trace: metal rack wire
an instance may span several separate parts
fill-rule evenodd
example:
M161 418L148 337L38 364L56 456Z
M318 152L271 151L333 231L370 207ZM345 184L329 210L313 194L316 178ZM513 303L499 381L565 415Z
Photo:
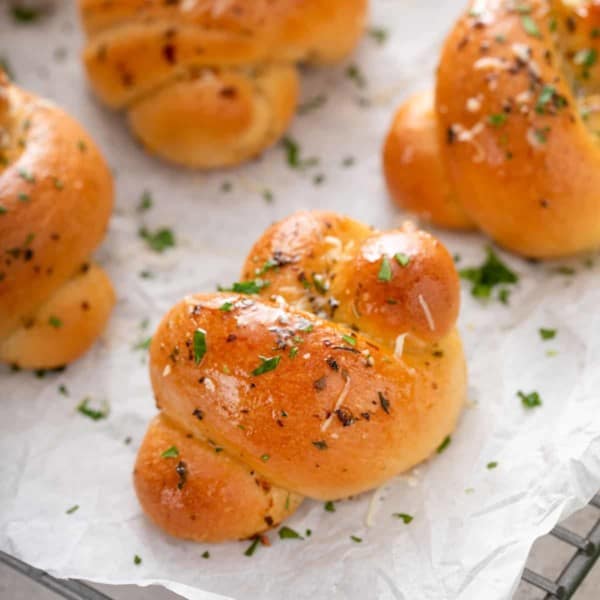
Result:
M525 567L522 577L523 581L547 593L544 600L570 600L600 557L600 493L592 499L590 505L598 510L597 519L587 536L583 537L560 525L555 527L549 534L571 546L574 552L558 578L554 581ZM78 580L60 580L5 553L0 550L0 562L8 566L52 591L59 596L71 600L112 600L110 597L87 584Z

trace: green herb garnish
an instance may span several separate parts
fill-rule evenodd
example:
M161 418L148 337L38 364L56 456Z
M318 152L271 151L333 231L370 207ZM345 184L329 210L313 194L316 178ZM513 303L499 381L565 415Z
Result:
M292 138L288 136L283 138L281 143L286 153L287 162L290 167L296 169L304 169L319 164L319 159L315 157L301 158L299 144Z
M381 27L371 27L368 31L368 35L373 39L379 44L383 44L387 41L389 33L387 30Z
M409 264L410 260L410 256L404 253L395 253L394 257L396 261L400 266L405 267Z
M327 442L323 440L319 440L317 441L313 441L312 444L314 446L318 449L321 450L326 450L328 447Z
M413 520L413 516L406 513L393 513L394 517L402 520L405 524L409 524Z
M21 4L14 4L11 8L11 14L14 20L20 23L30 23L34 22L41 16L42 12L38 9L32 6L28 6Z
M387 257L385 255L382 260L378 274L378 280L380 281L389 282L392 278L392 271L390 263Z
M18 170L18 175L25 181L29 183L35 183L35 176L30 172L25 169L22 168Z
M201 557L204 559L208 559L210 558L210 554L209 551L206 551L202 553Z
M258 376L276 369L281 359L281 356L269 357L259 356L261 364L251 372L253 376Z
M95 421L101 420L107 418L110 412L110 408L107 402L104 400L102 404L102 408L98 409L90 407L89 404L92 398L86 397L82 401L77 407L77 411L87 417Z
M258 545L260 541L260 537L255 537L251 544L244 553L244 555L249 557L253 555L255 552Z
M364 88L367 82L366 78L360 69L356 64L352 64L347 67L346 72L346 76L356 84L360 88Z
M540 396L538 392L534 391L526 395L523 391L518 391L517 396L521 399L522 403L525 408L530 409L539 406L541 406L542 402Z
M327 501L324 505L324 510L328 512L335 512L336 510L335 505L333 501Z
M72 514L78 510L79 509L79 505L74 505L65 511L68 515Z
M507 115L503 113L496 113L498 114L493 114L489 115L488 120L489 124L495 127L499 127L503 125L506 121L507 119Z
M303 540L304 538L294 530L286 526L282 526L279 530L278 534L280 539L298 539Z
M351 540L357 543L361 543L363 541L362 538L361 538L357 536L354 535L350 536L350 538Z
M161 457L164 458L174 458L179 456L179 451L177 447L176 446L172 446L167 449L161 453Z
M320 94L312 98L311 98L299 105L298 110L298 114L303 115L307 114L319 108L327 102L327 98L324 94Z
M153 205L153 199L150 192L146 190L143 192L137 207L137 212L143 212L147 211L151 209Z
M137 343L133 346L133 350L148 350L150 346L152 341L152 337L149 337Z
M552 329L540 328L539 331L540 336L542 340L547 340L554 339L556 336L557 331L556 329Z
M498 462L496 461L492 461L488 463L487 463L486 467L489 471L490 470L497 468L498 464Z
M536 23L530 15L526 14L521 16L521 20L523 27L528 35L535 37L541 37L540 31Z
M247 294L258 294L263 289L269 286L271 282L258 278L253 280L238 282L233 283L231 287L227 288L218 285L218 291L223 291L240 293Z
M135 565L140 565L142 562L142 560L140 556L136 554L133 561Z
M232 310L233 304L230 302L224 302L219 308L219 310L225 312L229 312Z
M451 442L451 437L449 434L442 442L438 447L436 451L439 455L440 454L445 451L450 444Z
M161 228L153 232L150 231L145 227L140 228L138 233L139 237L145 240L150 249L156 252L161 253L167 249L175 246L176 243L175 236L172 230L167 228Z
M58 328L62 327L63 323L61 319L53 315L51 315L48 320L48 324L53 327Z
M492 248L487 247L487 259L479 268L468 268L460 270L459 273L462 278L471 282L471 294L477 298L489 298L494 287L501 284L514 284L518 282L518 276L505 265L495 253Z
M356 345L356 338L352 337L354 336L347 335L343 335L342 338L343 341L349 345L354 346Z
M194 331L193 339L193 343L194 361L197 366L200 363L207 351L206 332L203 328L199 328Z

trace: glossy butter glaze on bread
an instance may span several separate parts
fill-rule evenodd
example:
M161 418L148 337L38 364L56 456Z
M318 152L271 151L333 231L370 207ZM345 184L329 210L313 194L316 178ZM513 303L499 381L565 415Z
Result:
M276 141L287 128L297 106L298 84L297 64L307 62L323 64L339 61L354 48L363 30L367 0L184 0L170 2L160 0L79 0L80 12L88 38L83 58L90 81L97 95L110 107L127 110L131 128L147 149L167 160L191 167L212 168L236 164L255 156Z
M553 258L600 247L600 64L596 58L600 49L600 5L596 2L557 0L533 0L525 7L506 0L479 0L470 4L446 40L438 67L436 92L416 95L399 109L384 146L384 169L392 197L403 206L440 225L458 228L478 227L504 246L527 257Z
M93 142L79 124L52 103L32 95L13 85L0 73L0 361L26 368L56 368L75 360L89 347L103 330L115 300L112 286L105 272L91 261L90 256L104 237L113 203L112 179L106 163Z
M217 541L250 537L277 524L294 511L304 497L330 501L372 489L430 456L455 426L463 404L466 384L463 352L455 326L459 305L459 283L450 255L436 239L409 226L390 232L377 232L351 219L328 212L298 213L270 228L254 246L243 270L244 281L233 287L253 294L236 291L188 296L167 313L152 340L150 364L151 379L160 413L153 421L140 448L134 474L135 487L143 508L153 521L174 536L201 541Z

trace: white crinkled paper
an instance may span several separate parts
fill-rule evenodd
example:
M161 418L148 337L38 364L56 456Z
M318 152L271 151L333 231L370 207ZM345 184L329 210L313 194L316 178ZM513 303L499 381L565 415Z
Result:
M367 36L350 62L332 69L309 69L303 76L303 99L326 93L326 105L294 120L292 135L301 144L302 156L319 156L321 165L303 173L288 168L282 148L273 148L252 165L208 175L172 168L144 154L129 135L123 118L100 107L88 90L77 56L82 43L73 3L56 1L54 14L36 25L16 26L0 8L0 55L9 60L20 84L59 103L81 120L103 149L116 174L117 202L110 229L99 256L117 286L119 301L105 336L87 355L63 373L41 377L0 368L0 548L59 577L76 577L110 583L161 583L191 598L334 599L481 600L509 598L534 540L587 501L600 486L600 265L586 266L582 257L563 262L576 270L574 277L556 273L556 264L532 264L503 253L503 257L522 277L508 308L497 302L482 306L465 289L460 325L469 361L469 404L447 451L380 490L336 505L336 513L325 512L322 503L307 501L287 524L302 533L309 527L313 535L305 541L281 540L272 532L270 548L260 547L251 559L243 555L247 542L210 546L210 560L200 558L208 546L174 540L150 524L142 514L133 492L131 473L137 447L155 410L143 350L134 350L170 306L187 293L214 290L216 285L236 280L247 250L268 224L298 209L323 208L337 210L385 229L400 223L403 217L387 200L380 168L380 148L395 106L410 92L429 85L442 39L463 7L462 0L373 0L371 23L389 30L390 37L383 46ZM486 239L477 235L437 233L464 266L482 263ZM149 250L136 234L140 226L174 228L178 247L159 255ZM94 423L74 409L85 396L111 402L110 418ZM539 391L544 405L526 412L515 393ZM345 72L348 64L357 63L369 82L363 90ZM141 215L135 210L144 188L152 193L155 207ZM558 329L556 339L541 341L539 327ZM415 515L408 525L390 515L400 512ZM364 519L372 502L374 525L367 529ZM264 202L263 190L272 190L274 203ZM342 167L343 159L355 156L355 166ZM312 182L319 172L327 177L320 186ZM230 193L220 190L225 180L233 184ZM151 280L139 277L145 269L156 275ZM60 384L67 385L69 397L59 394ZM71 515L65 511L76 503L80 508ZM140 566L133 563L135 553L144 559ZM364 539L360 544L349 540L352 534ZM496 470L485 466L497 460Z

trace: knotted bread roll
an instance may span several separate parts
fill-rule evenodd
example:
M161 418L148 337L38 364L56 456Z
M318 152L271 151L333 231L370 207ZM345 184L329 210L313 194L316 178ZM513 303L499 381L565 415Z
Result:
M384 169L392 196L401 205L442 226L462 228L478 227L507 248L526 256L548 258L580 252L600 246L600 61L600 3L562 0L534 0L524 3L495 0L476 0L458 22L444 45L437 76L436 92L416 95L399 109L384 147Z
M147 149L163 158L189 167L212 168L240 163L258 154L277 140L287 128L296 108L298 92L297 62L325 64L339 61L353 49L363 29L367 0L177 0L124 0L118 3L99 0L79 0L80 11L88 39L83 58L92 86L100 98L110 107L127 110L131 128Z
M94 341L104 328L114 302L114 292L108 277L102 269L90 261L90 255L104 237L113 202L112 180L108 168L98 150L81 126L53 104L26 92L11 84L0 70L0 361L26 368L44 369L62 366L78 358Z
M459 285L452 259L438 240L411 227L383 233L331 212L301 212L271 227L254 246L243 270L244 281L234 285L234 292L192 295L167 312L151 344L150 371L159 414L153 421L140 448L134 472L135 488L143 508L153 521L174 536L200 541L217 541L250 537L278 524L296 509L304 496L322 500L340 499L374 488L430 456L455 426L465 397L465 361L455 324L459 306Z

